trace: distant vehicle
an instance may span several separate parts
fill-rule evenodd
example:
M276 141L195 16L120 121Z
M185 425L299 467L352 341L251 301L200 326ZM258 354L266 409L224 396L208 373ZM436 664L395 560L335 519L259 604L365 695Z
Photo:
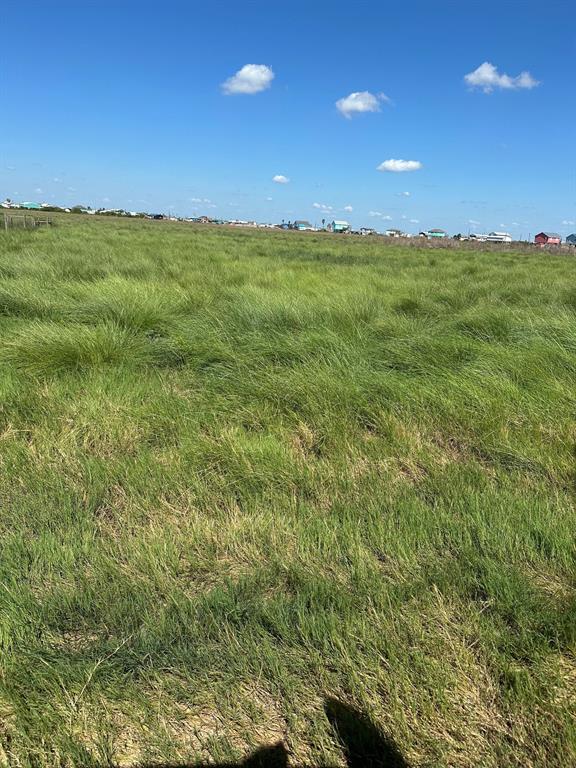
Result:
M163 214L155 214L151 217L155 220L162 220L165 218Z

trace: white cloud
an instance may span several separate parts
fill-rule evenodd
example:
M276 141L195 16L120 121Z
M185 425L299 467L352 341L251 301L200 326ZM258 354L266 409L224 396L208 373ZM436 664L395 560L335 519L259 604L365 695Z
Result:
M61 179L57 177L54 177L53 180L54 183L60 183L61 181Z
M383 213L379 211L369 211L368 215L372 217L378 217L384 220L392 220L392 217Z
M562 223L562 225L567 226L571 226L575 225L576 222L572 220L563 220Z
M76 191L74 187L69 186L68 188L67 186L67 191L74 192Z
M33 191L36 191L34 192L40 194L44 191L40 188L37 188Z
M471 225L476 226L480 225L480 222L476 220L470 219L469 219L467 223Z
M272 201L273 199L272 197L268 197L267 196L266 201Z
M223 91L226 95L237 94L254 94L260 92L269 88L274 77L274 73L270 67L260 64L246 64L231 77L224 82L221 87Z
M289 183L290 179L287 177L281 174L276 174L272 179L272 181L278 184L285 184Z
M412 194L408 191L404 191L406 192L400 192L396 194L399 196L409 197Z
M110 198L108 197L103 197L102 200L102 202L108 203L110 202Z
M312 207L325 212L330 212L334 209L333 208L332 206L315 202L315 203L312 204Z
M375 112L380 112L380 103L389 101L389 98L382 93L375 95L366 90L362 92L354 92L343 98L339 99L336 103L337 108L346 118L350 118L354 113Z
M406 172L418 170L422 168L422 162L414 160L390 159L381 163L376 169L380 171L397 172Z
M351 205L348 205L344 206L343 210L350 213L351 212L353 211L353 207Z
M419 220L417 219L409 219L410 223L417 224L419 223Z
M475 70L465 75L464 79L467 84L473 88L479 88L485 93L490 93L495 89L513 90L514 89L531 89L539 85L539 81L533 78L531 74L526 71L521 72L519 76L513 77L506 74L500 74L495 66L489 62L484 62Z

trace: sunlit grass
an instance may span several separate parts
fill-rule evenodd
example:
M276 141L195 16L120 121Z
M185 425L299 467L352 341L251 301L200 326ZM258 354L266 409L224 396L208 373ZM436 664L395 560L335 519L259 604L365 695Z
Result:
M574 464L576 389L575 263L568 257L548 254L413 249L353 238L228 230L152 223L85 220L45 231L0 233L0 761L19 766L102 765L237 758L261 743L284 739L295 764L337 764L341 760L322 709L325 695L347 699L371 714L414 766L566 766L575 763L576 647Z

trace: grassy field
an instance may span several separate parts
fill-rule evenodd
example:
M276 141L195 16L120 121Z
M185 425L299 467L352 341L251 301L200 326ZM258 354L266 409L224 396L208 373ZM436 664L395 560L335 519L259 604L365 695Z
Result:
M576 765L576 485L576 261L560 254L413 249L355 238L195 228L187 225L72 218L51 230L0 233L0 761L19 768L122 765L127 766L240 760L259 746L284 742L292 765L343 765L345 758L324 709L328 696L370 717L408 766L501 767Z

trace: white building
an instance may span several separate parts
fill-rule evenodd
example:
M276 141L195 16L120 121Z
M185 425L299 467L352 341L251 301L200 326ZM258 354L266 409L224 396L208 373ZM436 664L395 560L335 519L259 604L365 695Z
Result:
M509 233L503 232L490 232L485 238L487 242L506 243L512 243L512 237Z

